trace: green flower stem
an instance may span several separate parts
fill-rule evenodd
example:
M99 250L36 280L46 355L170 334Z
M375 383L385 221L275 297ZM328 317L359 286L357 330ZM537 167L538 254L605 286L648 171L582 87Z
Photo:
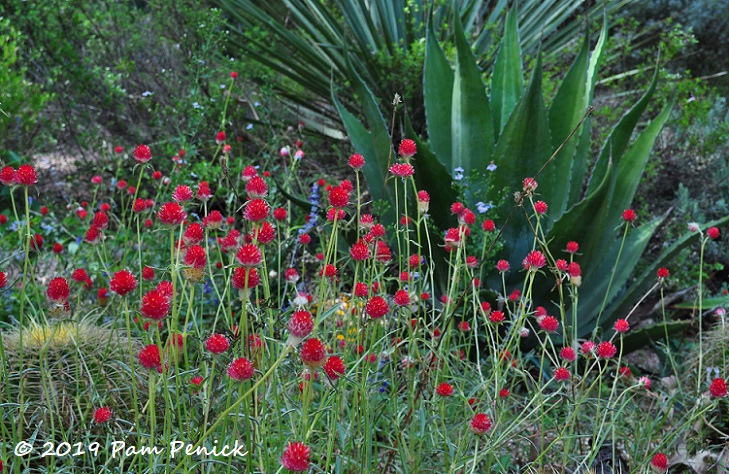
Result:
M248 390L219 415L215 422L201 435L197 442L193 445L192 450L196 449L201 446L205 440L220 424L224 422L228 415L231 413L244 401L265 381L270 377L278 366L283 362L293 346L287 345L282 351L281 355L279 357L271 366L265 374ZM179 471L186 463L182 462L169 474L173 474Z
M610 276L607 289L604 296L595 324L595 329L593 332L593 338L596 334L596 332L599 327L600 319L605 309L610 293L611 288L615 275L617 271L617 267L620 262L621 255L624 247L630 225L631 223L626 221L622 238L617 257Z

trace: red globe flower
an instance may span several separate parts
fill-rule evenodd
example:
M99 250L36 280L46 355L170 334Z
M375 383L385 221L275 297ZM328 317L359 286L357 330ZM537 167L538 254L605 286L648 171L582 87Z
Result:
M184 222L187 217L187 215L182 207L176 202L168 202L162 205L157 215L158 219L164 224L168 226L177 226Z
M232 285L235 289L241 290L254 288L260 284L260 276L258 272L255 268L238 267L234 271L231 279Z
M160 320L168 316L171 308L171 303L169 297L157 290L151 290L142 297L142 302L140 311L144 317L156 320Z
M551 316L544 316L538 320L539 325L541 329L548 333L552 333L556 332L559 326L559 321L555 317Z
M230 346L230 342L224 335L220 334L213 334L206 339L205 345L206 349L210 352L214 354L218 354L227 351Z
M713 397L722 398L727 396L727 385L726 381L722 378L715 378L711 383L709 388L710 392Z
M262 199L253 199L246 204L244 214L244 218L249 221L254 222L259 222L267 218L270 210L270 207L267 202Z
M633 222L636 218L637 217L635 212L631 209L626 209L622 214L622 218L627 222Z
M20 185L29 186L37 184L37 177L35 168L33 166L26 164L20 166L15 173L15 182Z
M416 143L410 139L405 139L401 141L401 142L398 148L398 154L402 157L409 158L415 155L417 151Z
M630 328L628 321L625 319L618 319L614 324L614 328L616 332L623 333L627 332Z
M505 320L505 316L503 312L501 311L496 310L492 312L491 312L489 316L489 319L492 323L497 324L501 323Z
M100 211L96 212L92 221L92 225L96 226L98 228L103 231L108 228L109 222L109 216L104 212Z
M389 170L394 176L399 177L404 179L409 177L414 174L414 169L412 165L408 163L396 163L391 166Z
M190 187L186 185L178 185L173 192L172 197L173 200L179 203L187 202L193 199L193 193Z
M205 181L201 181L198 185L196 196L199 201L207 202L212 196L212 193L210 189L209 183Z
M230 377L234 380L241 381L248 380L252 378L255 370L253 365L246 358L242 357L236 359L232 361L228 367L227 372Z
M298 310L293 313L287 325L290 336L290 340L294 345L298 345L301 341L310 335L314 326L314 321L310 312L303 310Z
M564 360L569 362L573 362L576 358L575 350L571 347L563 347L560 351L559 356Z
M529 253L525 258L522 263L523 268L529 271L535 271L547 264L546 263L546 259L543 254L539 251L536 250Z
M16 173L15 169L9 166L4 166L0 171L0 183L6 186L11 186L15 184L15 173Z
M389 310L389 307L384 297L380 296L373 296L367 303L365 307L365 312L373 319L377 319L381 318L387 314Z
M154 369L161 370L161 362L160 353L159 349L157 345L152 344L147 346L141 350L138 356L139 361L142 366L148 369Z
M58 277L51 280L48 286L47 291L47 295L50 300L54 302L63 302L67 301L70 295L70 291L67 280L61 277Z
M617 353L617 349L613 343L609 341L603 341L597 346L596 353L598 358L604 359L608 359L613 357Z
M134 158L140 163L146 163L151 160L152 156L151 149L147 145L141 144L143 145L138 145L135 149L133 153Z
M668 269L663 267L662 267L657 270L657 278L663 280L669 277L670 273Z
M577 253L579 249L579 245L577 242L571 241L567 243L566 247L566 251L569 253Z
M109 286L111 290L121 296L123 296L129 293L135 289L137 285L137 281L134 275L129 270L122 270L115 273L112 278Z
M492 425L490 418L486 414L482 413L478 413L474 415L469 424L469 428L473 433L478 435L482 435L489 431Z
M253 244L245 244L240 247L236 253L236 258L240 264L246 267L255 267L261 264L263 260L263 255L260 249L257 245Z
M344 362L340 357L336 356L330 356L327 360L323 367L324 370L331 380L335 380L344 375L345 371L345 366Z
M328 199L330 205L336 208L342 208L346 207L349 203L349 194L346 190L339 186L337 186L332 188L329 192Z
M249 180L246 184L245 188L246 192L251 199L257 199L266 197L268 193L268 186L263 178L256 176Z
M303 342L300 352L300 355L303 363L310 369L314 370L320 368L325 364L326 354L326 348L320 339L316 338L310 338Z
M439 384L436 389L436 394L442 397L450 397L453 393L453 389L452 385L446 382L442 382L444 383Z
M283 452L281 459L282 466L289 471L297 472L301 472L309 470L310 464L310 457L311 453L310 448L301 442L294 442L287 445Z
M102 424L107 422L111 419L112 415L111 409L108 407L101 407L96 410L94 414L94 422L98 424Z
M717 240L720 236L720 232L718 228L716 227L712 227L706 230L707 234L712 240Z
M548 204L543 201L537 201L534 205L534 209L537 214L542 215L546 213L548 209Z
M554 372L554 376L555 380L560 381L567 381L569 380L571 376L570 372L567 368L563 367L558 367Z
M349 166L356 170L360 170L364 165L365 161L363 156L359 154L353 154L349 159Z
M72 275L72 279L77 282L81 283L88 279L89 278L88 274L85 269L81 268L79 268L74 271Z
M395 294L393 299L394 303L398 306L405 306L410 304L410 296L407 290L398 290Z
M184 261L184 264L193 268L198 269L202 268L206 265L207 259L205 249L199 245L195 245L186 250Z
M662 453L658 453L653 456L650 464L652 469L657 472L662 473L667 472L668 468L668 459L666 455Z

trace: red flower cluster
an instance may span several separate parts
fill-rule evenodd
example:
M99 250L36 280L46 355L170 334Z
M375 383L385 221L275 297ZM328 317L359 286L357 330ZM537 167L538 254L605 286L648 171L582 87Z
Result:
M101 407L96 410L94 414L94 422L98 424L102 424L107 422L111 419L112 413L110 407Z
M224 335L220 334L213 334L206 339L205 345L206 349L213 354L217 354L222 353L228 350L230 343L228 339Z
M284 450L281 458L281 462L284 468L290 471L297 472L301 472L309 470L311 449L302 442L295 442L293 443L289 443Z
M478 435L482 435L489 431L492 425L491 419L486 414L482 413L478 413L474 415L469 424L469 428L474 434ZM505 390L508 395L508 390L502 389L502 393Z
M242 357L234 360L229 364L227 371L228 375L234 380L241 381L248 380L252 378L254 374L255 370L253 365L246 358Z
M316 338L310 338L303 342L300 352L301 359L304 365L313 370L320 368L325 364L326 354L326 348L320 339Z
M137 281L134 275L129 270L122 270L115 273L112 278L109 286L111 290L121 296L123 296L129 293L135 289L137 285Z

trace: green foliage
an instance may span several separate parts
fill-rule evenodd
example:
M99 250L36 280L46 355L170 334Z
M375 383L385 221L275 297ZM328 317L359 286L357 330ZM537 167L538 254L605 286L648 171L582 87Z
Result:
M23 43L23 38L20 32L14 27L9 19L0 16L0 140L5 150L14 149L24 149L32 138L37 132L38 114L52 97L50 93L44 91L41 85L32 82L28 79L27 68L18 61L18 51Z
M657 83L657 74L644 95L611 131L594 166L590 168L590 120L581 121L592 100L596 74L605 45L606 26L591 55L587 39L548 108L544 105L541 60L537 60L530 83L509 114L510 100L505 100L504 85L517 74L523 75L520 58L507 57L520 54L508 30L496 59L497 67L491 77L491 98L485 97L484 85L456 18L456 48L455 73L448 74L443 50L433 36L434 30L428 27L424 84L428 125L428 141L421 138L415 168L435 168L434 160L452 177L459 167L467 172L483 172L491 159L497 167L491 181L491 189L473 193L497 203L501 190L519 191L519 205L527 205L528 193L521 193L521 181L528 176L537 177L539 198L549 203L549 212L540 222L543 241L553 248L565 248L567 241L576 240L581 244L579 262L584 270L580 294L578 336L585 336L597 326L607 326L633 303L654 277L655 269L695 239L695 235L685 235L661 254L650 268L632 282L631 276L638 260L662 219L651 220L629 231L624 242L616 236L623 210L630 207L654 143L673 106L669 103L645 128L636 128L651 102ZM370 128L369 132L344 108L337 92L335 102L343 117L354 146L368 159L365 171L369 186L386 196L388 191L384 165L391 152L383 118L376 109L374 94L358 94ZM496 214L505 226L502 232L505 248L504 256L516 269L532 247L535 221L518 217L523 212L508 202L496 209ZM422 187L432 195L452 197L451 179L440 178L421 181ZM442 231L449 225L449 210L445 207L430 212ZM545 303L561 297L550 291L554 281L544 282L538 293ZM516 285L521 276L517 273L507 279L507 288ZM502 104L492 113L489 104ZM500 281L492 280L491 284L498 288ZM589 183L585 195L582 190L585 183ZM475 198L466 205L474 207Z
M189 160L196 156L194 150L206 148L217 131L224 130L232 137L245 136L247 125L267 118L268 112L258 105L268 99L242 87L250 75L259 73L260 69L239 60L221 56L227 36L222 12L202 2L169 2L157 0L141 3L117 1L99 3L82 0L38 2L6 1L3 14L18 33L18 64L24 65L26 76L33 77L43 89L45 100L41 103L24 105L35 112L24 116L40 118L46 125L42 133L29 136L17 148L27 154L56 148L80 150L78 157L90 150L108 149L110 145L122 144L126 149L139 143L164 144L164 153L173 156L181 148L187 150ZM231 98L231 105L224 115L226 93L230 88L230 73L233 69L239 73L237 94ZM202 167L196 172L207 178L220 172ZM0 74L18 74L17 66L4 71ZM170 170L173 163L169 163L162 171Z
M231 44L280 75L275 85L283 100L300 114L315 121L321 132L340 138L340 119L328 103L330 82L346 84L353 82L356 73L378 99L380 110L387 110L387 101L396 93L403 97L414 129L422 135L425 131L424 103L429 100L419 86L423 81L423 55L428 19L439 39L453 45L453 39L461 36L456 30L462 28L477 60L477 69L490 71L495 67L513 67L502 63L495 66L493 54L503 28L508 1L462 0L455 2L423 0L334 0L323 2L319 0L264 1L260 0L219 0L219 4L230 16ZM521 2L511 19L511 32L518 23L521 32L518 45L508 36L509 45L532 55L540 50L549 55L556 55L571 43L583 22L583 16L576 14L584 8L588 19L599 18L605 8L610 14L629 2L622 0L612 0L586 8L587 2L558 0L538 1ZM504 82L504 112L514 105L516 85ZM355 108L357 101L353 91L342 90L338 98L346 108ZM266 35L251 39L249 30L265 26ZM452 21L452 5L456 7L459 21Z

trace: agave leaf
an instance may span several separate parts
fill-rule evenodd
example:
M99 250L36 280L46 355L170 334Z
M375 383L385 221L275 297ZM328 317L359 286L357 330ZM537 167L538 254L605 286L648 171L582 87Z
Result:
M583 224L583 230L586 226L583 239L583 261L590 264L602 260L601 253L610 246L612 235L604 230L613 228L621 223L621 213L630 206L655 140L669 115L673 103L669 103L664 109L635 140L630 146L628 151L613 158L614 172L610 174L608 193L602 206L595 215L592 220Z
M729 296L725 295L723 296L707 298L702 299L702 309L705 310L711 308L715 308L729 304ZM698 300L688 301L678 303L671 306L676 309L693 310L698 310Z
M595 85L595 74L602 56L608 29L607 18L604 17L601 33L594 51L589 55L589 37L587 31L580 51L553 99L549 114L553 150L557 150L578 124L591 104ZM582 130L577 132L564 146L560 153L562 159L571 162L571 169L564 175L571 177L567 183L568 191L563 202L550 202L550 212L554 218L558 219L570 203L578 202L581 194L589 159L589 146L591 122L589 118L584 121Z
M588 334L598 326L612 322L616 319L608 310L599 315L605 299L609 305L623 291L627 282L653 234L663 220L659 218L629 231L624 242L611 236L612 240L603 259L591 268L585 268L583 283L579 291L580 295L578 312L579 316L578 336L583 336ZM619 252L621 258L617 260ZM622 244L622 252L619 250Z
M415 172L414 176L418 189L424 189L428 191L431 197L429 209L429 214L432 221L438 229L444 230L457 224L450 210L450 205L458 199L458 195L451 186L452 178L443 165L421 140L414 131L409 120L406 115L405 120L405 130L407 135L415 141L418 151L414 158ZM428 249L433 260L432 264L444 269L447 264L448 256L444 249L443 240L443 234L431 235L427 244L430 248L420 250L421 255L428 255ZM439 293L445 292L448 286L448 277L447 272L439 271L433 271L433 277Z
M353 71L353 86L357 92L369 126L369 130L352 114L345 109L338 99L332 85L332 99L341 116L353 145L365 158L365 164L362 171L373 200L385 200L389 202L395 202L393 186L387 186L387 182L392 146L385 121L380 112L373 94L362 81L358 74ZM395 222L396 216L392 208L379 217L384 224L389 224Z
M608 308L607 313L613 315L613 320L622 317L626 316L632 306L649 287L655 280L655 276L658 268L665 266L669 262L682 250L689 245L699 241L700 237L699 233L688 232L661 253L649 267L631 283L626 292L621 298L613 302ZM702 231L714 226L721 226L729 222L729 216L712 221L703 225Z
M502 189L521 190L521 182L524 178L535 175L544 163L549 159L551 143L547 115L543 100L541 82L542 75L541 62L538 58L527 90L518 103L501 134L494 153L494 161L498 167L494 175L495 184L494 191L499 193ZM532 236L526 219L517 214L511 221L504 231L505 242L509 242L509 261L516 266L531 248ZM548 202L563 186L559 182L562 178L548 168L538 179L539 191L544 193ZM506 202L500 214L505 219L505 209L511 209L512 203Z
M415 142L417 147L417 153L413 159L415 170L415 179L418 189L424 189L430 194L431 198L429 209L429 213L434 224L442 230L455 226L457 222L450 210L450 205L458 200L458 195L452 186L452 177L446 168L420 139L414 131L407 115L405 121L405 129L407 136L412 138Z
M442 164L451 169L452 160L451 115L454 77L454 73L442 49L438 43L433 27L432 14L431 19L428 23L426 37L426 45L423 88L426 120L429 132L429 143L432 150Z
M453 87L452 112L451 118L452 150L451 163L444 163L451 174L457 168L462 168L466 174L470 173L474 164L488 163L493 153L494 141L494 133L492 117L489 102L477 63L462 28L459 16L455 14L454 21L454 32L456 47L456 62L455 79Z
M505 30L493 71L491 86L491 102L493 107L494 127L497 135L501 133L507 121L523 92L523 77L522 58L518 35L516 6L507 13Z
M588 195L591 191L592 186L597 184L602 179L608 161L615 160L621 156L628 145L634 129L643 113L649 104L656 87L658 78L658 68L656 67L652 80L647 90L638 102L626 113L612 130L608 138L602 148L595 165L588 187Z
M669 321L671 322L653 324L651 326L630 331L622 337L622 353L626 354L645 347L652 341L657 341L665 339L667 333L669 337L684 335L691 325L691 321Z

